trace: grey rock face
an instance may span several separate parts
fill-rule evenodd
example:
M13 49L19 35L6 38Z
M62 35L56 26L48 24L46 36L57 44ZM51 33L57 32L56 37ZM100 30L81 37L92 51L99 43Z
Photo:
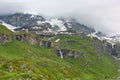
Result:
M119 43L115 45L114 46L114 47L112 51L112 55L117 57L120 58L120 44Z
M12 15L2 16L1 15L0 19L6 22L7 23L17 27L21 27L34 26L37 24L37 21L44 21L45 20L42 16L29 14L17 13L16 13Z
M103 37L107 35L105 35L101 32L97 32L95 35L99 36L97 37Z
M18 34L14 35L0 34L0 45L10 42L14 41L12 40L17 40L19 41L28 43L32 45L36 45L36 44L40 46L43 46L47 48L55 47L56 44L49 41L42 40L35 36L33 36L30 34ZM101 41L96 38L93 39L93 44L94 48L98 53L103 54L107 54L112 55L116 57L120 57L120 45L119 43L114 45L114 47L112 46L113 45L105 41ZM83 53L74 51L66 49L57 49L56 52L56 54L62 58L68 58L66 57L75 58L84 58L87 56ZM72 44L77 43L77 41L68 40L67 43Z
M74 58L76 59L77 58L85 58L85 54L83 53L78 52L70 50L64 49L62 49L58 50L57 48L56 52L58 56L61 56L61 52L63 56L63 58L69 58L67 57Z
M3 34L0 34L0 44L4 44L8 42L11 42L12 40L12 36Z
M73 23L71 20L70 22L66 22L64 25L66 26L68 31L79 33L83 33L88 34L95 32L95 30L91 28L86 27L88 26L83 25L78 22L73 21ZM71 25L71 28L68 26ZM68 25L68 23L69 23L69 24Z
M98 53L109 54L111 55L112 53L112 44L109 43L105 41L101 41L97 39L94 38L93 45L95 49Z
M18 40L19 41L28 43L32 45L37 45L35 44L42 46L47 47L45 48L49 48L52 47L52 43L48 41L41 40L38 38L29 34L24 34L12 35L0 34L0 44L4 44L8 42L12 42L14 40Z
M41 46L43 46L47 48L50 48L51 46L51 42L38 39L37 37L34 37L29 34L21 34L19 35L15 35L14 38L15 39L19 41L30 43L32 45L36 45L37 44Z
M94 38L93 44L94 48L98 53L103 54L107 54L120 58L120 44L118 43L117 43L114 45L111 44L106 41L101 41L96 38Z
M36 38L35 38L28 34L21 34L19 35L15 35L14 38L15 39L19 41L26 42L27 42L33 45L36 44L37 44L37 42Z
M56 34L57 32L59 35L62 30L63 32L61 33L66 33L66 32L70 33L74 33L81 34L79 33L89 34L95 32L95 30L91 28L89 28L86 26L81 24L74 19L64 19L64 18L62 19L56 18L55 21L53 21L51 22L52 18L51 20L45 20L45 18L41 17L43 16L28 14L20 13L16 13L12 15L0 16L0 19L5 22L13 26L19 27L18 28L14 30L16 31L24 31L22 30L29 32L33 32L37 34L50 33ZM55 23L54 26L52 23Z

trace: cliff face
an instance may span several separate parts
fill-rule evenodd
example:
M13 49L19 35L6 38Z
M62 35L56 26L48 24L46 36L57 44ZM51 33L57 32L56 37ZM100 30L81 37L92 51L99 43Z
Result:
M4 44L8 42L11 42L12 40L12 36L3 34L0 34L0 44Z
M79 48L77 48L77 46L76 47L77 49L83 48L85 50L87 50L87 47L90 48L90 46L93 46L94 50L98 53L100 54L98 55L106 54L117 57L119 58L120 56L120 44L118 43L117 43L114 45L113 45L105 40L102 41L96 38L94 38L86 37L84 34L81 38L82 40L86 40L90 42L92 44L90 44L86 46L86 43L83 43L86 41L84 41L81 43L80 44L81 40L79 39L77 40L76 38L75 40L71 38L72 39L67 39L62 46L66 46L67 45L72 46L73 45L73 46L77 45L82 45L82 47L79 46ZM75 49L74 51L69 49L59 48L61 49L57 49L56 54L57 52L58 56L61 56L61 52L63 56L63 58L65 58L69 57L74 58L79 58L87 56L85 54L85 52L81 52L82 50L77 52ZM95 53L90 51L89 51L89 53ZM73 47L70 48L72 49ZM61 44L58 44L60 45L61 45Z
M0 34L0 44L4 44L8 42L12 42L13 40L17 40L22 42L26 42L32 45L37 45L35 44L42 46L47 47L45 48L50 48L51 46L51 42L43 40L41 40L37 37L33 36L29 34L20 34L12 35Z
M16 14L8 15L0 16L0 21L1 19L0 23L4 23L4 22L11 25L17 27L13 30L18 31L20 31L33 32L39 35L40 34L46 33L47 35L47 33L50 34L63 34L61 33L67 34L71 34L71 33L73 34L78 33L76 34L82 33L89 34L95 32L95 30L84 25L79 22L75 19L69 18L71 19L67 18L50 18L49 20L39 15L28 14L20 13L14 13Z
M37 43L37 45L47 47L45 48L55 47L55 45L54 47L55 43L51 43L50 41L41 40L37 37L33 36L29 34L20 34L12 35L0 34L0 44L4 44L10 42L12 42L14 40L18 40L19 41L28 43L32 45L36 45ZM78 52L66 49L61 49L59 50L55 48L56 50L56 54L61 57L62 56L64 58L69 58L67 57L74 58L78 58L85 57L85 54L83 53Z
M69 58L67 57L74 58L79 58L83 57L81 58L85 57L85 54L80 52L75 51L67 49L56 49L56 46L53 46L57 44L49 41L47 41L43 40L38 38L39 37L33 36L30 34L18 34L10 35L4 34L0 34L0 43L1 45L6 43L11 42L14 40L18 40L19 41L28 43L32 45L36 45L36 44L40 46L45 46L43 47L49 48L54 47L56 50L56 54L62 58ZM100 54L107 54L112 55L116 57L120 57L119 54L120 56L120 45L118 44L114 45L116 46L111 46L113 45L105 41L101 41L95 38L94 38L92 42L93 42L94 49ZM74 42L71 43L71 42L68 44L74 44Z
M44 21L45 20L42 16L29 14L17 13L16 13L12 15L0 16L0 19L6 22L7 23L17 27L22 27L31 26L35 26L37 23L37 21Z
M69 58L67 57L72 58L84 58L86 56L84 55L86 54L75 51L66 49L58 49L60 50L57 49L56 51L57 55L61 57L62 58Z
M120 56L120 44L118 43L117 43L113 45L104 40L105 41L101 41L99 40L94 38L93 43L95 49L98 53L102 53L111 55L119 58Z
M120 58L120 44L118 43L119 44L114 45L114 47L112 51L112 55L116 56L116 57Z
M113 50L112 46L113 45L105 41L101 41L97 39L94 38L93 41L93 45L95 49L98 53L111 54L112 54L112 50Z

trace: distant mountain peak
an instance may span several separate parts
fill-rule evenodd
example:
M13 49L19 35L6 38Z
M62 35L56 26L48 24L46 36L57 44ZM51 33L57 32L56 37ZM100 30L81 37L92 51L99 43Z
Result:
M15 13L15 14L0 16L0 24L4 25L5 26L12 31L20 31L33 32L37 34L79 34L83 33L88 35L89 36L96 37L100 40L107 40L109 43L114 44L117 42L120 42L120 36L119 34L111 36L107 36L102 33L103 32L95 31L95 30L84 25L79 22L74 18L70 18L58 17L54 17L47 19L46 19L42 16L33 14L25 13Z
M21 13L15 13L15 14L3 16L0 16L0 19L4 21L4 22L9 24L13 26L20 27L32 26L36 25L37 21L45 21L45 17L44 19L42 16L30 14L26 13L27 14Z
M72 18L61 18L57 17L51 18L48 20L43 17L43 16L31 14L25 13L15 13L15 14L3 16L0 16L0 19L6 23L13 26L18 27L18 28L14 30L18 31L27 30L29 32L34 32L38 34L47 33L58 34L62 32L62 34L76 33L80 34L79 33L89 34L94 32L95 30L83 25L84 24L82 24L78 22L77 21L76 19Z

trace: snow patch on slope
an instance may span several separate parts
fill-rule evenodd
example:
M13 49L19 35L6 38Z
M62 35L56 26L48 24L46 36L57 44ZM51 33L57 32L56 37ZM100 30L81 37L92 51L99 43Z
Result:
M31 17L32 18L34 18L36 16L32 14Z
M98 32L98 31L95 32L87 35L90 37L95 37L102 41L105 40L109 43L112 44L113 47L116 43L116 42L120 42L120 36L113 36L115 37L107 36L102 36L100 37L96 35Z
M95 37L99 39L100 40L102 40L102 38L96 35L98 32L99 31L96 31L92 33L87 35L87 36L91 37Z
M58 18L54 18L49 21L45 21L51 24L52 26L53 27L58 26L61 32L62 31L66 31L68 29L64 26L64 22L60 20L56 19Z
M17 29L17 27L11 25L4 22L5 21L0 20L1 23L0 24L1 24L10 30L14 32L14 29Z
M56 41L55 39L55 42L59 42L60 40L61 39L57 39Z
M45 21L37 21L37 25L40 25L46 23Z

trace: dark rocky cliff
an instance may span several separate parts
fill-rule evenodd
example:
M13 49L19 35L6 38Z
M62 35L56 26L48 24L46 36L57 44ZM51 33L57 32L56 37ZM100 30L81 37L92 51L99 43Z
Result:
M11 42L12 40L12 36L11 35L1 34L0 35L0 44L4 44L8 42Z
M51 42L39 39L37 36L33 36L30 34L22 34L10 35L4 34L0 34L0 44L4 44L8 42L12 42L13 40L17 40L22 42L26 42L32 45L37 45L35 44L42 46L47 47L45 48L50 48L51 46Z
M10 15L0 16L0 19L7 23L17 27L21 27L34 26L37 24L37 21L44 21L45 20L42 16L29 14L20 13L16 13L12 15Z
M60 50L57 49L56 51L57 55L61 57L62 55L64 59L65 58L69 58L67 57L72 58L82 58L86 57L84 53L79 52L71 50L65 49L58 49Z
M96 38L93 39L93 44L95 49L98 53L102 54L102 53L111 55L119 58L120 56L120 43L117 43L113 45L109 43L105 40L101 41Z
M63 58L68 58L66 57L75 58L79 58L83 57L81 58L85 57L85 54L80 52L75 51L66 49L57 49L55 45L56 45L56 43L45 40L43 40L36 36L34 36L30 34L16 34L10 35L4 34L0 34L0 43L1 45L6 43L11 42L14 40L18 40L19 41L28 43L32 45L36 45L36 44L40 46L45 46L43 47L49 48L54 47L55 50L57 55L60 56L62 55ZM108 54L116 57L120 57L120 45L118 44L114 45L114 47L112 46L113 45L105 41L101 41L96 38L94 38L92 42L93 42L94 49L100 54ZM73 41L72 44L74 43Z

